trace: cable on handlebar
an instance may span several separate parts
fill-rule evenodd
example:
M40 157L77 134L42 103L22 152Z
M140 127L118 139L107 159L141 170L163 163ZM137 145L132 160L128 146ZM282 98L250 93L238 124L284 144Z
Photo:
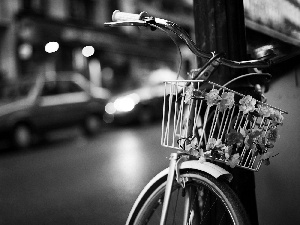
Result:
M160 23L157 22L157 19L153 19L149 20L149 24L145 19L145 21L148 25L152 27L154 26L167 33L168 33L166 30L173 32L173 33L186 43L186 44L193 53L198 57L199 57L207 59L213 58L214 54L205 52L199 49L193 40L192 40L187 32L177 24L173 22L159 19ZM265 58L256 60L240 61L235 61L226 59L221 57L219 60L220 64L233 68L265 68L269 67L271 63L267 60L273 57L275 55L269 55L271 56Z
M178 71L177 74L177 79L179 78L181 69L182 67L182 55L180 47L174 37L173 37L165 30L160 27L155 25L155 23L154 23L152 24L151 25L151 30L158 29L164 32L165 33L166 33L176 46L178 51L180 60L179 65Z

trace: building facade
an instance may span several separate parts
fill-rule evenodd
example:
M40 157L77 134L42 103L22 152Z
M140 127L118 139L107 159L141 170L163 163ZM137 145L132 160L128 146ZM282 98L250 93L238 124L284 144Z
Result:
M1 0L0 5L0 74L3 79L13 80L23 76L42 73L49 71L77 71L82 73L88 78L98 85L105 86L116 90L128 86L143 82L152 71L162 64L174 71L178 72L179 55L173 42L163 32L152 32L131 27L119 28L107 28L103 26L104 22L111 21L112 12L116 9L123 11L135 13L146 11L151 15L171 20L181 25L193 36L194 23L193 12L193 0L180 0L176 1L166 0L23 0ZM256 1L244 0L245 12L246 30L249 52L260 45L272 43L289 46L300 46L300 7L297 7L297 0L285 1L264 1L264 5ZM188 70L196 67L196 59L186 47L182 46L181 53L183 57L183 67L180 72L183 77ZM50 42L56 42L60 45L57 51L50 53L45 52L45 45ZM81 50L86 46L93 46L95 53L89 57L84 57ZM290 8L288 12L280 9L282 6Z
M170 46L171 42L166 36L152 34L148 32L140 32L135 28L107 28L103 27L104 22L111 21L112 12L116 9L135 12L135 1L100 0L4 0L0 4L0 68L6 79L11 80L30 75L44 73L48 71L78 71L98 85L106 86L113 89L117 89L135 82L142 82L144 77L151 71L156 69L157 65L162 63L171 68L175 68L177 58L176 49ZM45 45L50 42L57 42L59 46L57 51L50 53L45 52ZM90 57L83 56L82 49L86 46L92 46L96 52Z

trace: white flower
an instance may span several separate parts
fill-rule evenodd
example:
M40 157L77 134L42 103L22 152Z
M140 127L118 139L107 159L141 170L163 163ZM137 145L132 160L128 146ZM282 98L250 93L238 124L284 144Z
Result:
M245 114L250 113L248 112L253 112L255 109L256 99L252 98L250 95L248 95L239 100L240 105L239 107L240 111L241 111Z
M273 110L268 106L260 104L259 104L257 109L256 109L257 111L261 116L268 117L270 116Z
M220 110L222 111L227 109L227 108L231 109L234 104L234 93L232 92L224 92L221 97L222 98L220 102Z
M279 110L272 110L270 117L272 118L272 120L276 125L276 123L278 124L282 124L284 118L282 114L281 114Z
M207 162L206 161L206 159L204 155L202 156L200 156L199 161L201 163Z
M192 99L193 91L194 88L192 86L188 86L185 92L184 104L185 102L186 104Z
M209 138L207 143L206 146L206 150L211 150L216 148L218 149L222 149L226 146L222 143L221 139Z
M209 93L206 94L205 98L207 101L208 106L216 105L221 99L221 97L219 95L219 90L216 89L212 89Z
M209 138L207 143L206 146L206 150L209 150L214 148L215 147L216 139L214 138Z
M229 160L229 159L231 155L232 150L232 146L228 147L227 146L224 150L225 159L228 160Z
M239 153L235 153L237 154L232 155L231 159L225 163L228 165L232 168L234 168L237 164L238 166L238 164L240 161L240 157Z

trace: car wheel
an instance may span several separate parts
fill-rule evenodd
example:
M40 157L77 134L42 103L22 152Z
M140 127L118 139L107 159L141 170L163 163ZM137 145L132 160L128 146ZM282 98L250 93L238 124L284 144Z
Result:
M101 122L100 118L96 115L92 115L87 116L84 122L83 128L86 135L94 135L99 131L101 126Z
M32 144L33 140L33 133L31 129L28 125L22 124L20 124L16 126L13 131L12 144L16 147L20 149L24 149L29 147Z

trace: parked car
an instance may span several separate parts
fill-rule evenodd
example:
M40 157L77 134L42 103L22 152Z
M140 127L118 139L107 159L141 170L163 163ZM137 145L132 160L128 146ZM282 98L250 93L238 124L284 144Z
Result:
M80 125L85 133L89 135L95 134L101 125L105 106L110 96L110 91L93 85L80 74L72 72L64 72L62 73L53 73L24 80L0 88L0 137L8 139L15 146L19 148L25 148L32 144L34 137L60 128L64 128L76 125Z
M154 72L149 76L147 84L135 89L121 93L112 97L105 107L106 114L105 115L105 120L108 122L113 122L119 124L130 124L134 123L145 124L161 119L163 114L163 106L165 89L165 85L162 81L169 80L183 80L183 78L177 76L177 74L167 69L161 69Z

